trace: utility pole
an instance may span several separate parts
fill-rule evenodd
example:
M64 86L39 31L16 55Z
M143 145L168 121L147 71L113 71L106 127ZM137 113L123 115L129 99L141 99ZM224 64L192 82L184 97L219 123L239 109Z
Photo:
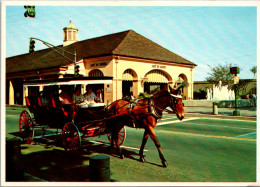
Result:
M76 64L77 58L76 51L73 53L65 50L61 48L55 46L49 43L37 38L30 38L30 40L29 53L33 53L34 51L35 45L34 47L35 41L36 40L37 40L41 42L45 45L53 50L57 53L59 54L68 60L74 63L74 76L77 77L79 76L79 65ZM64 54L65 51L67 53L74 56L74 59L73 60L68 57L65 55Z

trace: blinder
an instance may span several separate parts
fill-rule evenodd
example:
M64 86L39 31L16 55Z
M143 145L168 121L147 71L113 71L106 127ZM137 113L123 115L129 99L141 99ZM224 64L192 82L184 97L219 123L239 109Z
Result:
M171 100L172 110L173 108L174 112L178 112L176 110L176 106L178 102L178 99L176 98L182 99L182 96L180 95L170 94L171 96Z

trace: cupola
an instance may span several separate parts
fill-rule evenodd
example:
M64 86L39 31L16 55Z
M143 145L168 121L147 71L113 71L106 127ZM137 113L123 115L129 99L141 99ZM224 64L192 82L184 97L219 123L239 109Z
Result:
M64 37L63 46L66 46L71 44L75 42L77 42L78 38L77 33L78 35L78 30L72 23L70 19L70 22L68 26L63 29L64 31Z

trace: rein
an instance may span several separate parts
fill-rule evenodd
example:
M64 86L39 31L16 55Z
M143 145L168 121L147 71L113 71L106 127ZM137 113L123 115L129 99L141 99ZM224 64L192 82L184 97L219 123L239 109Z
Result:
M176 101L178 101L174 98L182 98L182 97L178 95L170 94L171 100L170 105L173 107L170 107L174 110L172 111L165 108L164 109L157 106L155 104L152 97L148 99L148 104L142 103L136 103L140 100L133 102L129 101L125 104L121 106L117 109L117 114L115 115L112 116L114 117L124 115L130 114L128 115L133 115L132 112L147 108L149 112L146 114L150 114L154 116L155 118L160 119L162 118L162 112L164 111L176 113L176 107L175 109ZM129 105L127 112L125 112L118 114L118 110L126 106L127 105ZM135 106L141 106L140 108L134 109ZM115 101L111 103L107 108L115 102L117 101ZM161 111L161 115L160 113Z
M159 110L161 112L165 111L173 113L176 113L176 107L175 109L176 101L178 101L174 98L182 98L182 96L178 95L170 94L171 98L171 102L170 105L171 105L173 110L165 109L167 108L163 109L157 106L155 106L155 105L151 97L151 99L150 99L152 103L151 104L152 108L151 106L151 109L153 116L160 119L163 116L159 114L158 113L155 109Z

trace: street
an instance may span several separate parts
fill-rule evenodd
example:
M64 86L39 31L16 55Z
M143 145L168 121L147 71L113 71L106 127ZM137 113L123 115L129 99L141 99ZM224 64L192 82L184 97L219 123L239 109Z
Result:
M116 149L112 150L108 149L109 142L106 136L89 138L84 140L82 151L74 154L65 152L61 144L54 141L56 137L38 138L31 144L21 144L24 173L30 176L34 176L29 180L40 181L89 181L89 157L96 154L106 154L110 156L111 181L120 182L252 182L256 181L256 121L252 121L240 119L224 119L193 117L188 117L181 121L177 120L175 115L167 114L160 120L155 129L158 138L162 148L162 151L168 163L168 168L163 168L156 148L152 140L149 138L144 151L146 163L142 163L138 161L139 157L138 154L141 144L144 130L126 127L126 139L122 146L125 158L120 160ZM6 133L7 137L19 135L18 121L20 112L25 109L7 107L6 116Z

